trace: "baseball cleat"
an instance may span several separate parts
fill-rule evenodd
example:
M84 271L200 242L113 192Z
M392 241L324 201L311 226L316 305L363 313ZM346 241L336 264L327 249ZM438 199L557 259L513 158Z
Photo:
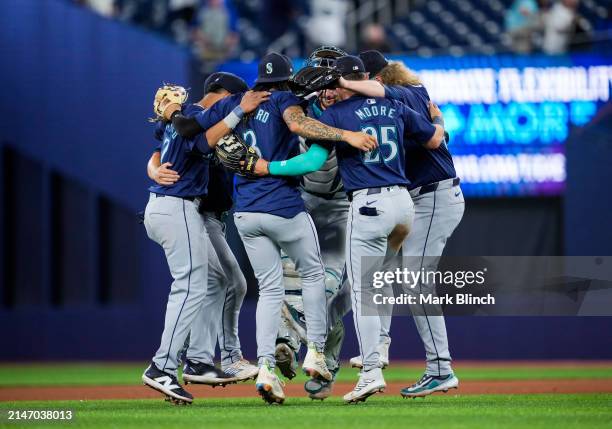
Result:
M276 364L278 368L283 376L289 379L293 379L296 375L298 357L296 352L292 349L290 345L284 342L280 342L276 345L275 356Z
M329 381L333 380L333 376L327 367L324 353L317 351L313 343L308 343L308 350L303 362L302 368L304 373L312 378L317 378L319 377Z
M153 362L152 362L142 375L142 380L145 386L149 387L165 395L167 401L171 402L177 405L191 404L193 401L193 397L190 393L183 389L174 375L159 370Z
M274 368L270 368L269 363L265 362L259 368L259 372L256 381L256 388L263 400L269 404L280 404L284 403L285 395L282 388L284 384L282 382L274 372Z
M248 360L244 359L240 359L239 361L233 363L227 367L223 368L223 372L231 377L232 382L240 382L256 378L260 369L256 366L251 364Z
M187 359L183 372L183 379L185 383L202 384L213 386L223 386L236 382L231 375L225 373L219 369L212 365L207 364Z
M362 402L372 395L379 392L384 392L386 385L380 368L375 368L368 371L363 371L360 373L359 380L353 390L342 397L346 403L353 403Z
M389 364L389 351L391 340L390 337L388 340L378 344L377 349L379 353L379 361L382 369L386 369ZM357 356L352 358L351 358L349 362L352 367L362 369L363 365L361 356Z
M166 396L165 401L168 402L172 403L174 405L179 405L177 406L186 405L191 405L192 403L193 402L188 402L183 400L179 400L175 398L168 396Z
M424 397L438 391L446 392L450 389L458 388L459 382L458 378L453 373L443 376L435 376L424 374L416 383L409 387L402 389L399 393L405 398L409 398Z
M331 396L334 380L330 381L319 378L313 378L306 381L304 385L304 388L310 398L314 400L316 399L321 401Z

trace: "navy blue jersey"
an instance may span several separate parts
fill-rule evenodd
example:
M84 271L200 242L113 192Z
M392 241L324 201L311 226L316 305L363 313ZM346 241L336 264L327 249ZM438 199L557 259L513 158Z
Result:
M355 95L326 109L320 119L321 122L334 127L354 131L363 131L376 137L379 147L372 152L363 152L343 142L336 142L336 151L339 162L340 172L345 189L351 191L367 188L394 185L410 185L404 171L405 165L405 139L420 144L428 142L435 132L435 128L429 120L400 102L383 98L371 98ZM332 142L316 141L320 145L329 147Z
M412 145L407 148L406 161L406 175L411 182L410 189L428 184L455 177L456 173L451 155L446 144L442 143L438 149L430 150L418 145ZM390 99L396 100L401 102L428 118L430 117L428 105L430 100L429 96L425 87L421 85L411 86L385 86L385 96Z
M162 137L159 146L161 163L172 162L172 167L180 176L179 180L172 185L167 186L155 184L148 189L153 193L179 197L196 197L206 194L209 175L208 168L208 161L201 155L212 152L202 134L192 139L183 138L178 134L171 123L165 123L157 126L155 132L156 138ZM204 110L200 105L190 104L182 108L182 114L186 116L191 117Z
M253 114L249 116L248 121L243 121L236 127L235 131L242 136L245 142L256 150L260 156L269 161L281 161L299 155L299 142L298 137L290 132L282 116L286 108L300 104L300 100L291 93L284 91L273 91L269 100L261 104ZM298 189L299 179L292 177L267 177L256 179L250 179L237 175L235 183L235 211L268 213L290 219L306 209ZM225 98L217 103L208 110L199 114L195 118L204 129L210 128L231 112L241 101L243 94L239 93Z
M202 200L200 204L200 209L203 211L214 212L224 212L230 210L233 204L232 196L233 190L233 185L231 176L225 168L215 160L211 158L209 166L209 174L208 193Z

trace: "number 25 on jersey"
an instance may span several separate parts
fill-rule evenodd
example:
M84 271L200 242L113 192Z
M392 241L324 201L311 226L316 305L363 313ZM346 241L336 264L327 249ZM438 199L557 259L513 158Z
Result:
M376 127L372 126L367 126L362 129L362 131L376 138L380 146L372 151L368 152L363 152L363 159L364 163L379 163L384 162L386 163L396 158L398 154L397 131L395 126L380 126Z

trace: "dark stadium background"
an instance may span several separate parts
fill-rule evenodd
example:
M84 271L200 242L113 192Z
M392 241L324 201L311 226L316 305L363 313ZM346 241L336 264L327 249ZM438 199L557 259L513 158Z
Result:
M3 175L0 190L0 334L4 340L0 360L147 360L158 344L170 279L164 256L158 246L148 239L135 214L144 208L149 193L145 165L153 147L149 118L154 90L163 82L177 82L191 87L193 100L200 95L203 69L189 48L151 30L128 23L107 19L62 0L4 0L0 17L0 86L0 167ZM609 102L600 108L596 121L571 134L566 146L567 168L566 190L561 196L501 197L468 197L465 217L446 249L449 255L609 255L612 251L612 199L609 188L612 183L612 110ZM448 328L455 359L509 359L612 358L612 318L581 317L450 318ZM419 359L423 356L412 321L401 317L394 321L392 358ZM254 315L256 286L249 271L249 295L241 316L241 337L247 357L254 358ZM348 336L342 357L347 358L358 352L351 322L347 320ZM610 39L589 48L611 60ZM245 260L236 232L230 226L229 237L239 256ZM262 52L246 46L256 56ZM410 56L416 52L404 47Z

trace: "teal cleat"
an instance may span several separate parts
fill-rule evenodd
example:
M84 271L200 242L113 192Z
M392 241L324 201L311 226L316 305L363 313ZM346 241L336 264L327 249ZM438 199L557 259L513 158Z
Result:
M335 368L337 369L329 371L333 374L333 379L330 381L319 377L311 378L305 382L304 386L304 390L308 393L309 398L316 400L323 400L331 396L334 382L336 375L340 368Z
M413 398L418 397L424 397L436 392L446 392L450 389L458 388L459 382L458 378L453 373L442 376L435 376L424 374L416 383L409 387L402 389L400 393L405 398L409 397Z

